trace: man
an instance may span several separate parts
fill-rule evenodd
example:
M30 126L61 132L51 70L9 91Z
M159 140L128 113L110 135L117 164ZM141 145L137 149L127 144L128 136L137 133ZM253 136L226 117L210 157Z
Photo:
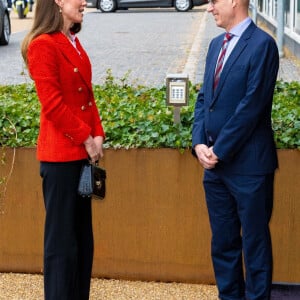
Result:
M269 223L272 214L274 173L278 163L271 124L271 113L274 88L277 76L279 61L278 50L274 41L269 35L257 27L248 16L249 0L214 0L209 2L207 11L213 14L217 26L224 28L227 34L223 34L213 39L208 50L203 85L198 95L195 110L192 136L194 153L205 170L203 180L212 234L211 248L213 265L220 299L225 300L263 300L270 299L272 276L272 252ZM245 273L243 269L243 258L244 257Z

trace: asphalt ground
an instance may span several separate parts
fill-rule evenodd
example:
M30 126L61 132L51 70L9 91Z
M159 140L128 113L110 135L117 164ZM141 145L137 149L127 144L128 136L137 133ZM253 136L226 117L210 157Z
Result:
M177 13L174 8L158 9L139 9L121 10L111 14L103 14L99 10L88 8L85 15L82 30L79 34L79 38L88 53L92 63L93 75L92 82L99 85L105 81L107 70L110 69L114 77L120 79L125 79L130 83L152 86L161 86L165 84L166 74L186 72L193 83L202 82L205 63L205 58L209 43L212 38L223 31L216 27L213 17L206 12L206 5L196 8L186 13ZM13 33L9 45L4 47L0 47L0 84L14 84L31 82L20 54L20 45L33 20L34 12L28 14L27 18L20 20L13 11L11 15L12 29ZM280 59L280 67L278 78L285 81L300 80L300 61L289 55Z
M165 84L165 78L167 74L184 72L188 73L191 81L197 83L202 81L206 54L210 40L222 31L215 26L213 18L205 12L206 5L185 13L179 13L172 9L134 9L126 11L118 11L112 14L104 14L94 9L88 9L84 18L83 28L79 35L80 40L90 56L93 69L93 84L100 84L104 82L107 69L111 70L114 77L119 79L126 78L128 82L150 86L161 86ZM29 13L26 19L20 20L12 11L11 18L13 32L8 46L0 47L0 84L15 84L31 82L20 54L20 45L27 31L31 26L34 13ZM280 59L280 67L278 78L285 81L300 80L300 66L299 59L289 55ZM300 285L274 284L272 292L272 300L300 300Z
M93 83L100 84L104 81L108 68L112 71L113 76L117 78L126 78L131 82L151 86L159 86L164 84L166 75L170 73L178 73L183 72L196 34L205 11L205 7L199 7L190 12L184 14L178 13L173 8L167 9L135 9L126 11L122 10L112 14L104 14L94 9L88 9L84 19L82 30L79 34L79 38L88 53L92 63L93 73ZM20 54L20 45L30 25L33 13L27 16L27 20L18 20L12 11L12 25L14 31L8 46L0 48L0 84L16 84L30 81ZM23 26L19 23L24 21ZM198 67L195 62L194 68Z

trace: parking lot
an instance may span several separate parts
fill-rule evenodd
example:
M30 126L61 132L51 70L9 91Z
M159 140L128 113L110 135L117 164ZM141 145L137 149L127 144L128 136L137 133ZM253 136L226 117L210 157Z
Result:
M93 83L100 84L105 80L107 69L111 70L115 78L122 78L126 76L128 82L150 86L161 86L165 84L165 74L186 72L193 84L202 82L207 49L211 39L223 30L216 27L212 16L206 13L206 4L185 13L176 12L174 8L158 9L137 9L121 10L114 13L104 14L93 8L87 8L82 30L78 35L91 60L93 69ZM20 45L33 20L33 13L29 13L26 19L19 20L13 11L11 17L13 34L9 45L4 47L0 47L0 84L14 84L30 82L30 80L20 54ZM280 66L278 78L288 82L300 77L300 61L294 57L288 56L280 59Z
M205 15L205 5L184 13L177 13L174 8L160 9L134 9L120 11L110 14L104 14L94 9L87 9L82 30L79 34L80 40L89 54L93 68L93 83L100 84L105 80L107 70L111 69L114 77L119 78L127 77L129 81L139 84L153 86L162 86L165 81L166 74L182 72L188 69L190 73L194 72L198 62L189 59L195 38ZM21 20L12 12L11 18L13 34L9 45L0 49L0 83L5 84L14 84L26 82L30 80L20 55L20 44L32 22L33 13L29 14L26 19Z
M115 77L122 78L129 70L128 81L152 86L160 86L164 84L166 74L186 71L195 82L200 81L202 76L203 64L208 44L211 39L219 30L215 28L213 20L205 13L205 6L186 13L179 13L172 9L137 9L126 11L121 11L111 14L104 14L94 9L88 9L84 20L83 29L79 35L80 40L86 49L91 59L93 68L93 83L98 84L104 82L106 69L111 69ZM9 46L0 47L0 84L13 84L31 82L29 77L22 61L20 53L20 44L31 24L33 15L29 14L26 19L19 20L13 12L11 16L13 32ZM15 290L20 290L20 293L33 292L32 285L38 288L38 295L42 294L42 277L35 277L27 284L22 274L22 284L11 281L7 283L2 279L3 286L9 291L8 286ZM279 76L285 80L299 80L300 73L299 63L284 57L281 61ZM274 286L272 300L294 300L299 299L299 288ZM138 282L136 287L129 286L128 294L140 289L142 295L146 295L156 290L148 283L148 290ZM194 285L193 287L198 289L196 298L181 296L173 299L198 299L201 287ZM123 291L126 283L122 282L120 286L113 286L110 291ZM106 290L94 281L94 293ZM216 289L210 286L214 295L200 298L202 299L216 299ZM162 286L163 293L167 291L171 284L166 284ZM162 297L153 297L148 299L167 299ZM188 285L187 292L191 293L192 289ZM93 299L105 299L95 295ZM37 297L31 298L27 297L22 299L41 299ZM9 299L1 294L0 299ZM112 283L106 280L106 284Z

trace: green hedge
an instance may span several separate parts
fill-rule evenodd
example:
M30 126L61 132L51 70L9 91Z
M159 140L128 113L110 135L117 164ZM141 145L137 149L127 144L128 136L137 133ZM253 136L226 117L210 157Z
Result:
M194 104L197 92L197 86L190 85L190 97L189 106L181 108L181 124L175 125L173 121L173 108L166 106L165 101L166 87L156 88L128 85L125 78L117 80L108 71L105 83L100 86L95 84L94 89L95 96L103 122L107 137L105 147L116 148L153 148L164 147L184 149L191 147L191 129L193 121ZM0 86L0 134L0 145L12 147L34 146L38 135L39 119L39 104L33 84L22 84L20 85ZM272 117L277 148L300 148L300 82L294 82L288 83L280 81L276 84Z

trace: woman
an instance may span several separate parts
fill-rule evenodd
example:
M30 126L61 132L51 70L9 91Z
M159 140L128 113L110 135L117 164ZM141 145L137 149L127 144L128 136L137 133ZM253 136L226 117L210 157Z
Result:
M98 111L94 99L91 81L91 67L89 59L75 34L79 32L83 18L83 12L86 5L86 0L38 0L35 12L35 18L32 29L25 38L22 45L22 54L35 85L41 105L40 133L38 139L37 156L40 161L40 172L43 179L43 190L46 212L44 246L44 279L45 299L65 300L88 299L93 257L93 239L91 209L91 199L82 198L78 195L77 190L81 168L88 157L94 162L103 156L102 146L104 138L104 133Z

